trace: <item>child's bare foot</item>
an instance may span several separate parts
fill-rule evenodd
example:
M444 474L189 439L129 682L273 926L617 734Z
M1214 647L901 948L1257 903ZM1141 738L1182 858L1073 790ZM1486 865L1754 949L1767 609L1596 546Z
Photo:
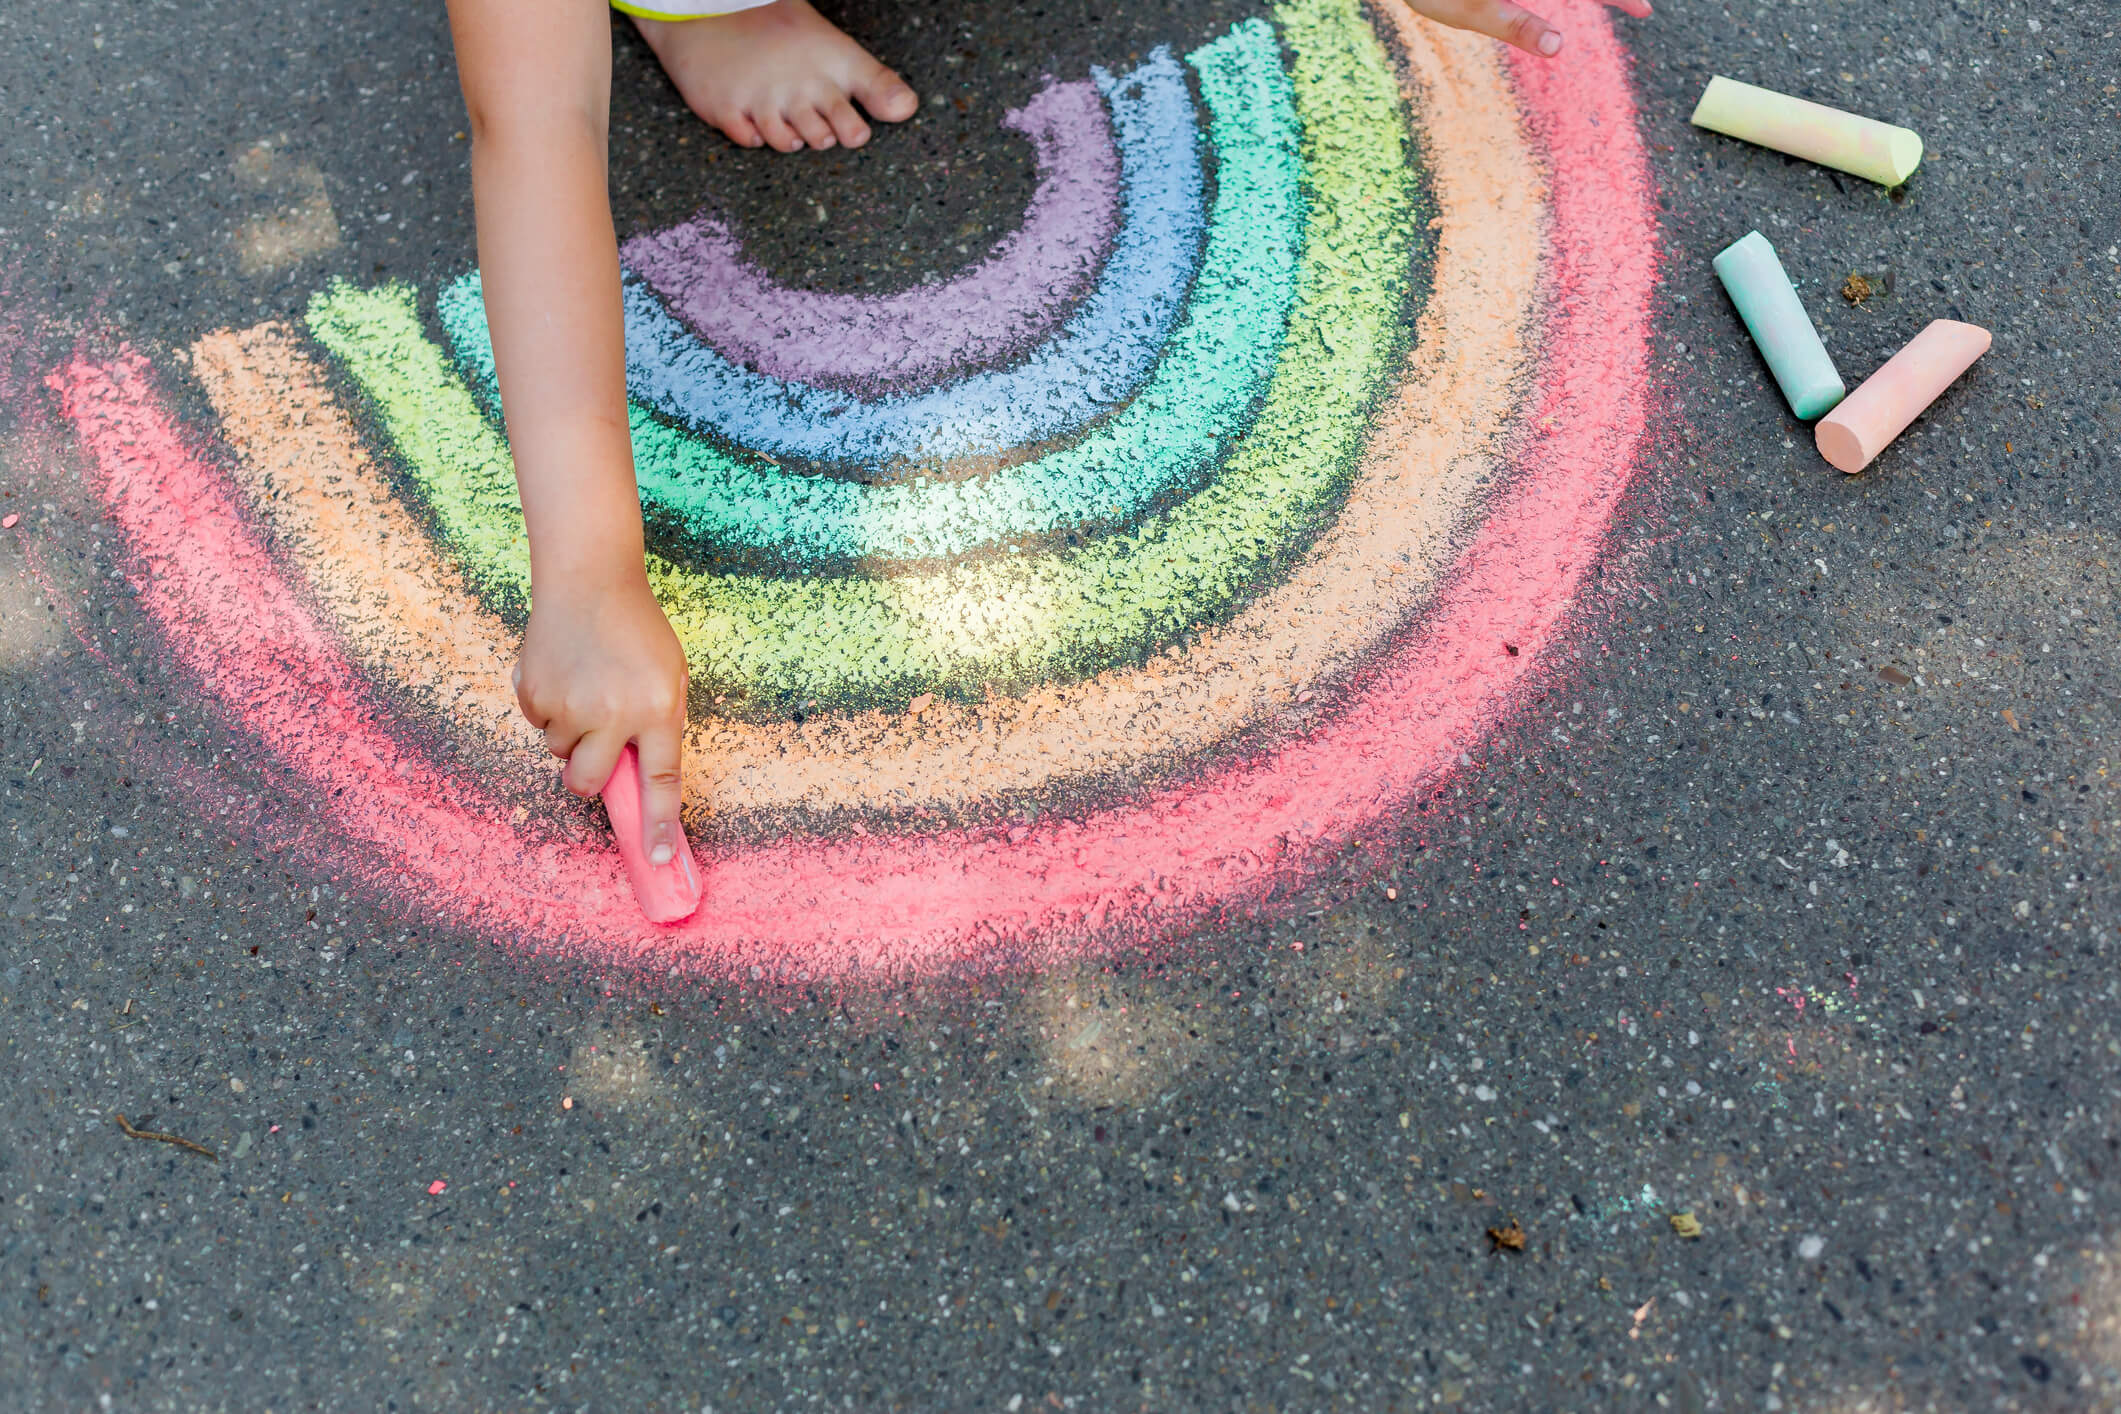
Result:
M896 122L912 117L919 103L910 86L802 0L776 0L764 6L719 16L681 21L659 21L636 17L634 21L693 112L743 147L767 145L781 152L863 145L872 132L854 106L857 101L875 119Z

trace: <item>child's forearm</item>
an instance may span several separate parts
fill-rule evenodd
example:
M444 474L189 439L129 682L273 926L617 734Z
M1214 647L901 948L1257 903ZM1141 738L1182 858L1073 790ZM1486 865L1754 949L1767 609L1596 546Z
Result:
M642 576L642 530L627 427L619 264L606 184L609 27L604 7L581 0L452 0L451 13L473 138L472 162L480 264L495 357L529 538L534 588L610 586Z
M603 164L587 133L530 130L493 135L474 155L479 250L490 327L530 544L534 586L642 572L642 531L627 425L622 316L617 250L605 196Z

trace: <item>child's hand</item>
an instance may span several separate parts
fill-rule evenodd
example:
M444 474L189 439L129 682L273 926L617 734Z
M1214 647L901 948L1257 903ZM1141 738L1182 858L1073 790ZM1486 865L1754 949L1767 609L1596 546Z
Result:
M1562 48L1562 35L1542 18L1507 0L1406 0L1414 11L1444 24L1485 34L1531 53L1549 58ZM1653 11L1649 0L1605 0L1609 4L1636 18L1648 18Z
M668 863L677 847L681 803L680 742L686 719L687 667L683 651L642 574L609 586L540 585L515 676L519 705L532 725L544 731L550 751L568 762L563 778L568 788L583 797L600 794L629 740L637 746L641 775L644 843L652 863Z

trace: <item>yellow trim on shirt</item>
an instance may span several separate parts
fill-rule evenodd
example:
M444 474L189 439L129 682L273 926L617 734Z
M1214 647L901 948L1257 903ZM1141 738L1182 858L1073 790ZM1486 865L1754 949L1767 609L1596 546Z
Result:
M734 3L723 0L726 8L677 12L653 9L621 0L610 0L611 8L631 16L663 21L682 21L720 16L763 6L772 0L738 0Z

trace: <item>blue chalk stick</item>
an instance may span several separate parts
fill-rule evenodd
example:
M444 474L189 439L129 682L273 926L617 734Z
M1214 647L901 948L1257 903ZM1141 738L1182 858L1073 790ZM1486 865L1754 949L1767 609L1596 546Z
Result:
M1770 243L1755 230L1714 257L1713 266L1761 352L1796 417L1807 421L1820 417L1841 401L1847 390Z

